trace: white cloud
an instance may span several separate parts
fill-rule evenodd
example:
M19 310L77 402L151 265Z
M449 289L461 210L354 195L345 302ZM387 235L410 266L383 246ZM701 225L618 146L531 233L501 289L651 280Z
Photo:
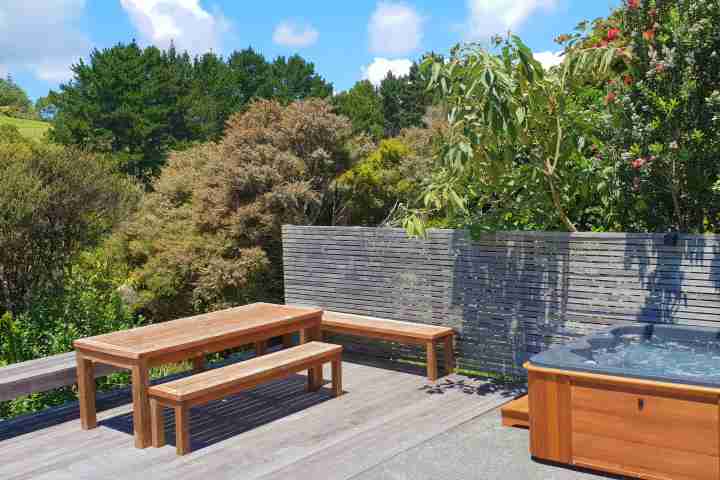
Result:
M408 4L401 2L380 1L370 19L369 28L370 48L373 53L396 56L407 54L419 48L422 38L423 20L416 10Z
M301 48L310 46L316 43L319 37L319 32L310 25L306 24L301 25L288 21L281 21L276 27L273 34L273 40L276 44L291 47L296 47Z
M28 70L40 79L55 83L67 80L73 75L69 67L90 51L91 44L88 38L80 31L77 22L83 13L86 5L86 0L45 0L41 1L18 0L3 0L0 5L0 70L4 70L4 74L18 70Z
M368 80L375 85L378 86L382 81L387 76L388 72L392 72L394 76L404 76L408 74L412 65L412 61L408 59L401 59L391 60L384 58L375 58L373 62L370 65L362 67L363 78Z
M465 26L466 37L470 40L488 40L492 35L505 33L509 30L514 30L518 28L533 14L540 10L550 11L556 8L559 0L467 0L467 5L469 12L469 18Z
M562 51L557 52L546 51L542 52L534 52L533 55L536 60L542 64L545 69L548 69L554 66L561 64L563 61Z
M211 50L219 52L221 48L222 35L229 30L229 24L220 12L210 13L201 7L199 0L120 0L121 5L130 17L131 21L140 34L143 41L161 48L167 48L172 41L179 50L186 50L192 53L198 54L207 52Z

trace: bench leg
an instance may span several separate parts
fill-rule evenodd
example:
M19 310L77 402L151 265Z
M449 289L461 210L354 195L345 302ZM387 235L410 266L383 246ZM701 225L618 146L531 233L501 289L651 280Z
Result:
M177 455L185 455L191 451L189 425L189 407L180 405L174 407L176 428L176 449Z
M447 335L444 340L445 366L447 374L452 374L455 370L454 348L453 335Z
M206 368L205 356L204 355L200 355L200 356L193 357L192 361L193 367L193 371L194 373L198 373L203 372Z
M438 377L437 361L435 345L433 341L426 343L427 361L427 376L430 381L436 381Z
M94 365L92 361L85 358L80 352L76 352L77 366L78 392L80 409L81 427L84 430L94 429L97 425L96 406L96 386L94 372Z
M255 342L255 349L256 355L257 357L261 356L265 354L267 350L267 342L268 341L265 340L261 341Z
M332 381L333 393L335 397L341 396L343 392L342 381L342 361L340 357L336 358L338 359L332 361L331 365L332 373Z
M311 367L307 372L308 381L307 384L307 391L312 392L319 390L322 387L323 381L322 365L318 367Z
M152 398L150 399L151 411L152 447L159 448L165 445L165 434L163 410L163 407L156 399Z
M308 391L315 391L322 387L323 379L323 368L321 364L320 366L314 367L308 370ZM302 344L313 341L322 341L322 331L320 327L308 328L302 331L301 334L300 343Z

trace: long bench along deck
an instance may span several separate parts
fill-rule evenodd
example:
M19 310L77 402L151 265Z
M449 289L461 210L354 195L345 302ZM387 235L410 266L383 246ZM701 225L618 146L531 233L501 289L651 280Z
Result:
M331 363L333 394L338 397L342 393L341 362L342 346L314 341L225 367L220 368L152 387L148 391L151 404L152 441L153 447L160 447L165 444L163 415L162 410L164 406L174 408L176 427L176 446L178 455L183 455L191 451L189 431L189 411L192 406L208 403L273 380L284 378L304 370L308 370L308 390L315 391L322 386L322 377L314 372L325 363Z
M385 319L337 312L325 311L322 318L321 325L322 332L327 332L375 338L397 342L422 345L426 346L427 360L427 376L432 381L437 380L438 374L436 346L440 343L444 343L446 373L452 373L454 369L454 356L453 347L454 332L452 328Z

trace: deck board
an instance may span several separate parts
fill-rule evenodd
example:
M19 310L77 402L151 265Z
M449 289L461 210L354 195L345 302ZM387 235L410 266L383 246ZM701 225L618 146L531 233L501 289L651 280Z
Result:
M398 371L346 361L343 366L345 394L335 400L327 386L317 393L304 393L305 378L301 375L262 386L224 401L213 402L192 410L193 452L179 459L175 454L171 411L166 414L168 445L159 449L138 450L133 447L131 404L124 404L99 413L100 427L90 431L81 431L76 412L60 411L61 421L55 425L32 417L0 425L0 476L5 480L38 479L144 478L181 480L197 478L230 479L320 478L329 479L347 479L431 438L457 426L507 401L509 393L493 390L482 395L449 390L442 394L429 395L423 387L428 384L421 372ZM23 422L45 427L12 437L8 430L11 425L21 431ZM329 378L329 369L325 368L325 379Z

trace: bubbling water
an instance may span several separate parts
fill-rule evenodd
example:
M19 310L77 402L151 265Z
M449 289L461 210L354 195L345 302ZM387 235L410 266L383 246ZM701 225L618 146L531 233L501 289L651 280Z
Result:
M653 336L633 335L621 335L617 343L609 347L593 349L591 359L584 362L589 366L607 367L631 370L640 373L656 375L669 375L679 377L711 379L720 380L720 341L674 341Z

